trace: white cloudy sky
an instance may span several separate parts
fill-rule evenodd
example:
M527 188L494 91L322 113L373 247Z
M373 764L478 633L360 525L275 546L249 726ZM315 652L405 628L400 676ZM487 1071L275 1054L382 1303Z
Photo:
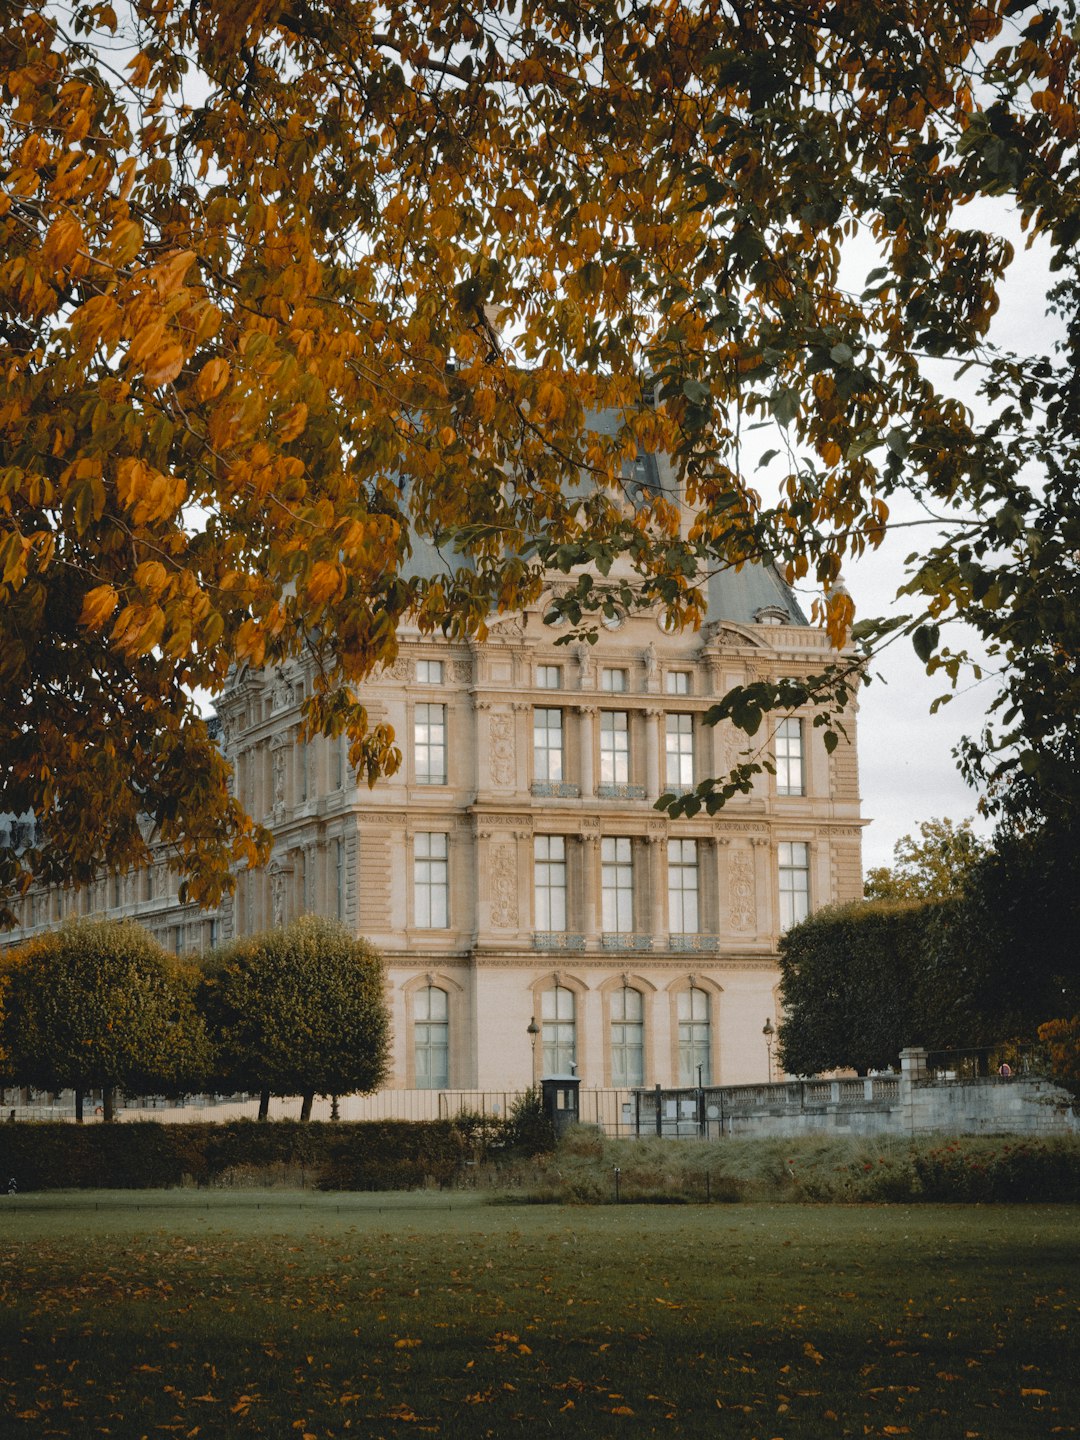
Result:
M961 683L954 698L931 717L929 710L932 700L947 689L948 681L927 677L907 640L892 645L877 667L886 683L875 682L862 691L859 719L860 768L864 816L873 822L864 831L864 867L892 863L892 847L900 836L914 832L922 819L948 816L955 821L974 816L978 795L963 783L951 753L961 736L979 731L995 691L991 681ZM985 207L970 206L963 214L964 223L1003 230L1017 247L991 337L1004 347L1025 353L1045 352L1054 335L1044 307L1049 278L1046 249L1027 250L1014 219L1000 205L990 201ZM845 567L845 577L860 617L892 613L896 588L904 581L904 557L929 540L921 531L900 531L889 537L881 550ZM979 818L975 826L986 834L990 828ZM962 636L957 632L951 647L957 649Z

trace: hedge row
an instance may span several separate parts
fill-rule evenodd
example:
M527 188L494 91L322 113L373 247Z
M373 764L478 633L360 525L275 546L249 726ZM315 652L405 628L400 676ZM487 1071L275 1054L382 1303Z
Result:
M79 1188L168 1188L183 1184L272 1183L283 1178L331 1190L411 1189L427 1184L449 1185L459 1173L469 1150L467 1136L451 1121L420 1122L320 1123L236 1121L228 1124L139 1122L86 1127L59 1123L0 1124L0 1191L13 1185L19 1192Z

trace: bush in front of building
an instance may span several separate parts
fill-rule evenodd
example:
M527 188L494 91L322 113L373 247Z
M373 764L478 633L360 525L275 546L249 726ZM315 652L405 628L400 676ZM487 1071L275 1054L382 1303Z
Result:
M19 1192L65 1189L159 1189L194 1184L209 1186L299 1184L330 1190L388 1190L452 1184L470 1153L467 1139L452 1121L412 1122L317 1123L286 1121L168 1124L144 1121L79 1128L57 1122L0 1124L0 1191L11 1185Z
M260 1120L266 1116L271 1095L302 1095L301 1120L309 1121L314 1097L366 1093L378 1089L386 1075L390 1032L381 958L365 941L352 936L341 924L307 915L285 927L241 939L210 959L199 1000L215 1046L218 1084L223 1091L251 1091L260 1093Z
M131 921L74 920L9 952L0 968L0 1045L5 1073L20 1084L51 1091L75 1090L77 1119L82 1119L83 1097L88 1090L101 1089L106 1120L113 1118L115 1092L176 1094L199 1088L210 1068L210 1047L205 1024L195 1005L197 976L193 969L166 953L147 931Z

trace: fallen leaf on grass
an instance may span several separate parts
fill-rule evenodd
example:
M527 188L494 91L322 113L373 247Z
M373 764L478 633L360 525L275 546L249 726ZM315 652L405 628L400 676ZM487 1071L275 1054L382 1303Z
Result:
M414 1348L420 1346L423 1342L418 1338L405 1337L395 1341L395 1348L403 1349L408 1348Z

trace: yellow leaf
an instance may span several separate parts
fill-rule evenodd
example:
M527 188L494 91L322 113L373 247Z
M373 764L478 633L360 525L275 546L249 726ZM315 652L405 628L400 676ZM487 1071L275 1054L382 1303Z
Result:
M154 354L144 369L144 379L147 385L154 387L168 383L176 379L182 369L186 357L183 346L173 341Z
M307 581L307 594L314 604L320 604L341 592L343 588L341 567L337 563L328 561L320 561L313 566Z
M158 596L168 583L168 573L161 561L147 561L136 567L134 578L137 585L152 597Z
M228 382L231 373L229 363L221 357L209 360L202 368L196 382L196 393L199 399L208 400L220 394Z
M97 630L102 628L113 612L118 602L118 593L110 584L96 586L85 595L79 622L88 629Z
M395 1348L414 1348L420 1346L422 1343L421 1339L405 1337L395 1341Z
M283 413L278 422L277 437L280 442L286 443L296 438L302 433L306 426L308 415L308 407L303 402L299 402Z

